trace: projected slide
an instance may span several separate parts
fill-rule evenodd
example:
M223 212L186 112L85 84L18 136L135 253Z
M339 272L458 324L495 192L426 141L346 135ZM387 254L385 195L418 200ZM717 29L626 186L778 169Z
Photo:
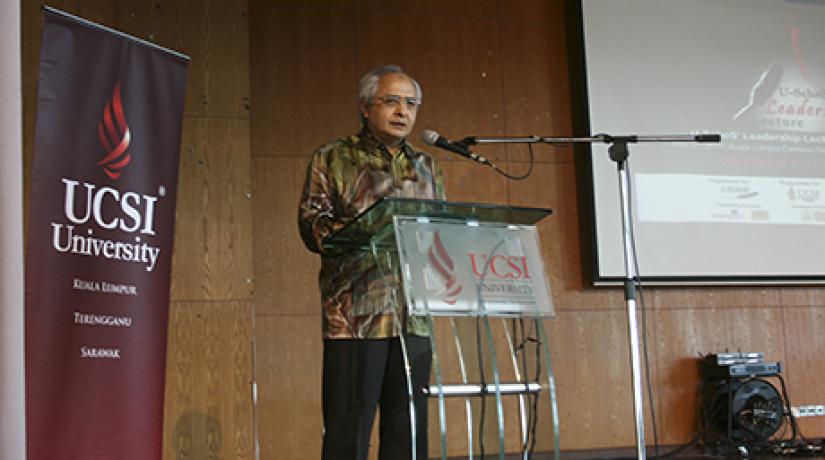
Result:
M631 145L630 167L640 272L643 276L670 278L710 278L798 280L825 278L825 186L825 0L583 0L582 8L590 133L655 135L717 133L723 136L720 144L665 143ZM594 145L592 153L598 275L606 279L624 275L616 173L603 145Z

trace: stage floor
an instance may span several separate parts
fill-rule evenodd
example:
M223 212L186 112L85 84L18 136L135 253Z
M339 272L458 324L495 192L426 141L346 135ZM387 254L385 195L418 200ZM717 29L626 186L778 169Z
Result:
M788 450L786 454L759 452L736 452L731 449L724 451L707 449L703 446L684 447L677 451L680 446L659 446L659 458L651 447L647 454L647 459L652 460L657 458L666 459L695 460L708 460L741 458L746 459L774 460L805 457L821 458L825 457L822 440L811 441L815 448L808 450L804 449ZM620 448L616 449L609 449L562 451L560 457L564 460L633 460L637 459L635 448ZM553 452L536 452L529 458L533 460L553 460L554 456ZM520 460L524 457L519 454L507 454L505 460ZM485 460L498 459L497 454L485 454ZM466 460L468 457L450 457L449 460ZM441 457L431 457L432 460L439 459ZM476 455L473 460L481 460Z

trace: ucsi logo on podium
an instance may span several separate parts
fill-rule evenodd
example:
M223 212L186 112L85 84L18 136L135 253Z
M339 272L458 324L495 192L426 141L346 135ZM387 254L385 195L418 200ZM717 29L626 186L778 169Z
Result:
M431 242L426 248L428 268L435 272L440 282L439 290L435 295L439 297L448 305L455 305L463 289L462 280L458 273L462 271L471 272L483 292L507 292L512 293L516 291L523 294L532 292L528 285L532 282L527 256L504 254L492 254L466 251L461 258L465 263L456 264L445 246L440 232L436 231L431 234ZM464 281L472 283L472 278L465 275ZM422 240L419 234L419 247Z
M444 246L439 231L435 231L433 235L433 241L428 250L428 257L430 265L440 276L444 282L443 295L442 300L449 305L455 305L463 288L461 283L458 280L454 262Z
M501 280L509 280L530 279L530 274L526 256L516 256L500 254L493 255L483 254L469 253L472 270L477 279L483 279L491 276Z
M505 226L497 223L481 226L467 225L459 220L434 222L420 218L404 218L396 222L396 237L399 248L399 265L410 310L413 315L447 314L466 315L475 312L497 316L526 314L552 315L552 305L535 227L526 226Z

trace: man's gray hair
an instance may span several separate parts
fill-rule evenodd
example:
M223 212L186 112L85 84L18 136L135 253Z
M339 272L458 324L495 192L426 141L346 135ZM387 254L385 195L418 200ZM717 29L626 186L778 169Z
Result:
M389 74L399 74L403 75L409 79L415 88L416 98L421 102L423 95L420 85L413 77L408 74L398 65L393 64L382 66L372 70L361 78L358 84L358 100L359 110L358 112L360 121L365 125L366 121L360 108L369 105L371 100L376 94L379 80L381 76Z

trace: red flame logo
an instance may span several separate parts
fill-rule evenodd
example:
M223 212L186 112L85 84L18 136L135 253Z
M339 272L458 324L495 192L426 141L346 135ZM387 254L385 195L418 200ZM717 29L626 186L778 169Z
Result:
M445 295L443 298L444 302L450 305L455 305L459 295L462 290L462 286L458 281L453 261L444 247L440 237L440 234L437 230L434 235L433 242L429 249L428 256L430 263L443 279L445 283Z
M800 72L807 83L815 90L822 94L825 93L825 86L822 85L822 80L817 78L809 72L802 51L802 47L800 35L801 35L801 27L792 27L792 45L795 59L799 67Z
M130 129L125 119L121 95L121 81L115 85L111 101L107 101L103 113L103 120L98 123L98 134L101 145L106 153L97 165L103 167L104 171L111 179L116 180L121 175L122 169L130 163L132 155L127 152L131 139Z

